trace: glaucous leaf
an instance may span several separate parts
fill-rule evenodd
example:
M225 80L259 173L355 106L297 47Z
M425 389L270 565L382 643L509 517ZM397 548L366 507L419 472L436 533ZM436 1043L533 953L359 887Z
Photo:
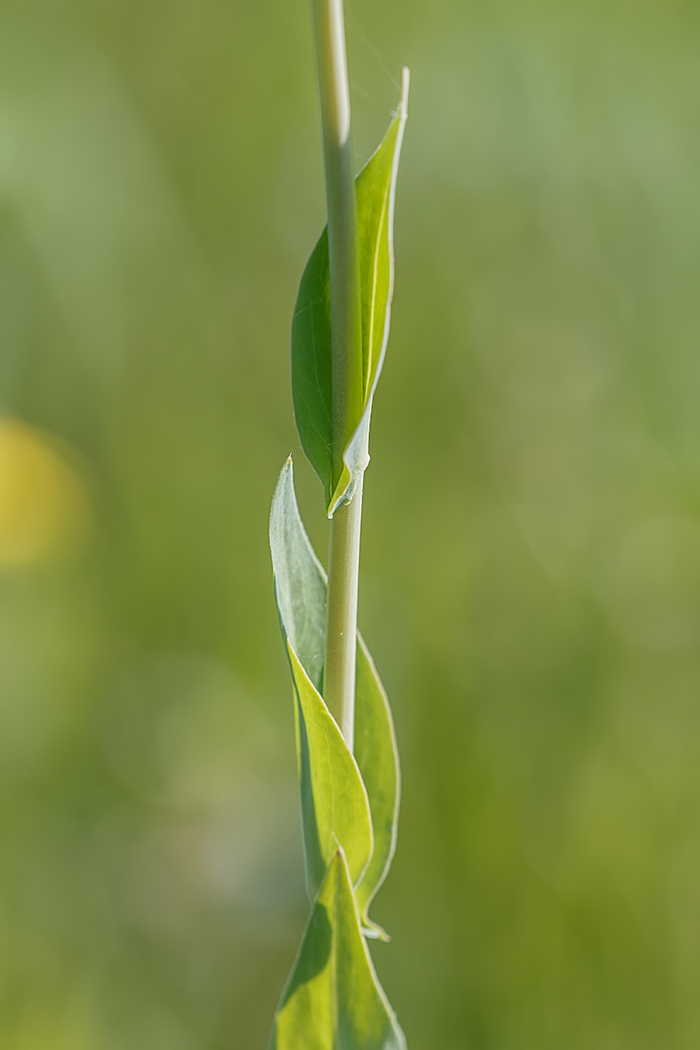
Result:
M320 640L322 655L325 626L325 581L300 519L294 492L291 458L283 468L273 499L270 526L270 540L275 578L275 590L295 688L295 718L307 879L310 896L314 898L323 879L328 865L339 846L344 848L353 884L359 881L372 855L373 837L368 797L356 762L296 649L300 648L318 683L323 670L316 659Z
M298 750L302 792L304 829L308 871L315 873L308 883L317 885L318 874L327 859L327 848L319 849L316 844L318 820L312 819L317 808L303 798L312 783L307 754L308 723L319 710L318 700L309 691L305 676L317 693L322 691L324 653L325 649L326 575L311 545L300 517L294 489L291 457L283 467L273 500L270 527L276 595L281 621L286 634L300 703L303 697L309 709L306 719L299 723ZM369 801L374 844L373 853L357 889L358 901L367 935L385 938L386 934L368 918L367 910L389 868L395 849L400 791L399 760L390 708L378 674L362 638L358 634L355 725L355 755L353 760L341 735L345 766L348 759L358 766ZM339 840L350 858L347 841L339 836ZM340 733L324 703L323 711ZM295 672L294 656L298 665Z
M405 1039L394 1014L380 986L363 936L349 872L342 849L332 859L312 911L297 959L275 1018L269 1050L405 1050Z
M272 501L270 520L270 542L274 575L275 596L283 629L308 676L318 691L322 692L325 647L327 579L326 574L310 543L299 513L294 486L293 465L291 455L285 463L280 474Z
M292 385L296 424L304 450L323 484L328 515L332 516L337 507L351 498L359 477L369 462L368 444L372 401L382 366L388 338L394 278L393 223L396 182L404 128L407 115L408 71L404 69L402 97L396 114L382 142L356 179L361 289L364 410L360 421L343 455L344 468L335 490L332 484L332 370L330 284L327 230L322 234L311 255L301 280L292 326Z
M384 930L369 919L368 909L389 870L396 846L400 798L400 774L399 757L392 716L387 697L374 664L362 637L358 634L356 681L354 752L369 798L374 837L374 851L356 892L357 899L366 935L388 939Z

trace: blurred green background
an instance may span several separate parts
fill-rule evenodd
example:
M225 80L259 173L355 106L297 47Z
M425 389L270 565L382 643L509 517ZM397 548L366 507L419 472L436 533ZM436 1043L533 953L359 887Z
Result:
M700 1032L700 7L684 0L401 0L349 0L348 27L358 163L369 155L388 122L402 63L413 69L412 97L397 207L397 283L393 333L376 403L365 517L360 620L394 705L405 780L398 857L375 911L395 939L373 949L380 975L414 1050L698 1050ZM291 413L288 354L290 320L299 274L324 220L323 183L307 3L269 0L4 0L0 17L0 1044L8 1050L255 1050L266 1046L272 1014L306 921L289 683L272 594L265 520L278 469L294 447L303 517L322 556L327 542L320 489L299 451Z

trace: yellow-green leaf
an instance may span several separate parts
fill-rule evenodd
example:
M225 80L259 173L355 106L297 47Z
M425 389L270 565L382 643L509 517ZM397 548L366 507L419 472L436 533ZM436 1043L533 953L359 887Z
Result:
M360 919L344 854L340 849L333 857L313 908L296 962L275 1018L269 1050L405 1050L405 1039L394 1014L380 986L361 930Z
M299 514L294 489L291 457L283 467L273 500L270 529L277 603L288 643L299 704L304 718L299 720L298 753L302 792L302 807L309 885L317 886L332 847L331 825L325 815L331 802L323 803L323 783L314 784L309 747L326 752L320 760L325 766L331 753L337 764L342 764L346 774L327 772L325 777L335 776L334 795L340 792L340 783L354 783L353 770L359 768L363 788L369 801L374 848L357 890L358 903L368 936L387 936L368 916L368 909L389 868L395 849L400 791L399 763L392 718L387 698L373 662L362 638L358 634L355 714L354 760L322 699L327 577L310 543ZM332 829L345 849L354 879L363 871L357 869L366 847L366 841L355 858L348 838L354 826L359 836L362 821L355 815L362 809L356 789L352 799L337 814Z
M275 591L295 688L295 718L307 879L310 895L315 897L331 858L340 845L344 849L353 883L359 881L372 855L373 838L368 796L357 765L318 689L321 682L325 627L325 578L309 542L299 515L294 492L291 458L284 466L274 494L270 522L270 540L275 578Z
M288 641L287 645L297 698L296 719L297 754L302 804L302 817L309 893L313 899L325 874L328 864L340 844L345 850L353 885L359 881L371 857L373 845L371 820L367 795L356 764L338 727L320 695L311 682Z

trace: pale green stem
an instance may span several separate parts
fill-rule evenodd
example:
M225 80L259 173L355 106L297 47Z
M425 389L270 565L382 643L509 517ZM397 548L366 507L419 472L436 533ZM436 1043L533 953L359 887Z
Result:
M332 368L333 481L336 485L342 470L342 455L362 415L364 394L361 334L360 283L354 165L350 123L350 106L342 0L312 0L313 19L324 152L328 222L331 296ZM351 749L353 745L358 572L362 490L360 484L351 502L338 509L331 521L324 696Z
M324 698L339 724L349 748L353 750L354 736L356 645L360 541L362 506L362 477L360 477L353 499L337 509L331 521L330 537L325 665L324 670Z

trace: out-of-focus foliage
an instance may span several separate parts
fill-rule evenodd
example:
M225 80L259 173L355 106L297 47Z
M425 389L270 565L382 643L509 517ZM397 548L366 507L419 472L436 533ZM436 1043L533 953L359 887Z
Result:
M700 146L700 24L695 6L675 0L639 2L354 0L348 15L359 161L385 130L402 62L412 67L412 115L399 184L393 333L376 412L366 489L361 621L394 707L405 778L396 862L374 909L394 942L375 951L379 974L414 1050L696 1050L700 1037L700 445ZM0 14L0 369L3 424L22 431L55 481L70 541L2 566L0 585L0 1043L9 1050L249 1050L262 1046L306 918L289 687L271 596L266 521L278 464L296 443L290 409L287 338L299 274L323 223L322 170L307 6L274 0L6 0ZM324 511L315 478L298 467L302 514L317 550L325 549ZM28 473L11 498L38 483Z

